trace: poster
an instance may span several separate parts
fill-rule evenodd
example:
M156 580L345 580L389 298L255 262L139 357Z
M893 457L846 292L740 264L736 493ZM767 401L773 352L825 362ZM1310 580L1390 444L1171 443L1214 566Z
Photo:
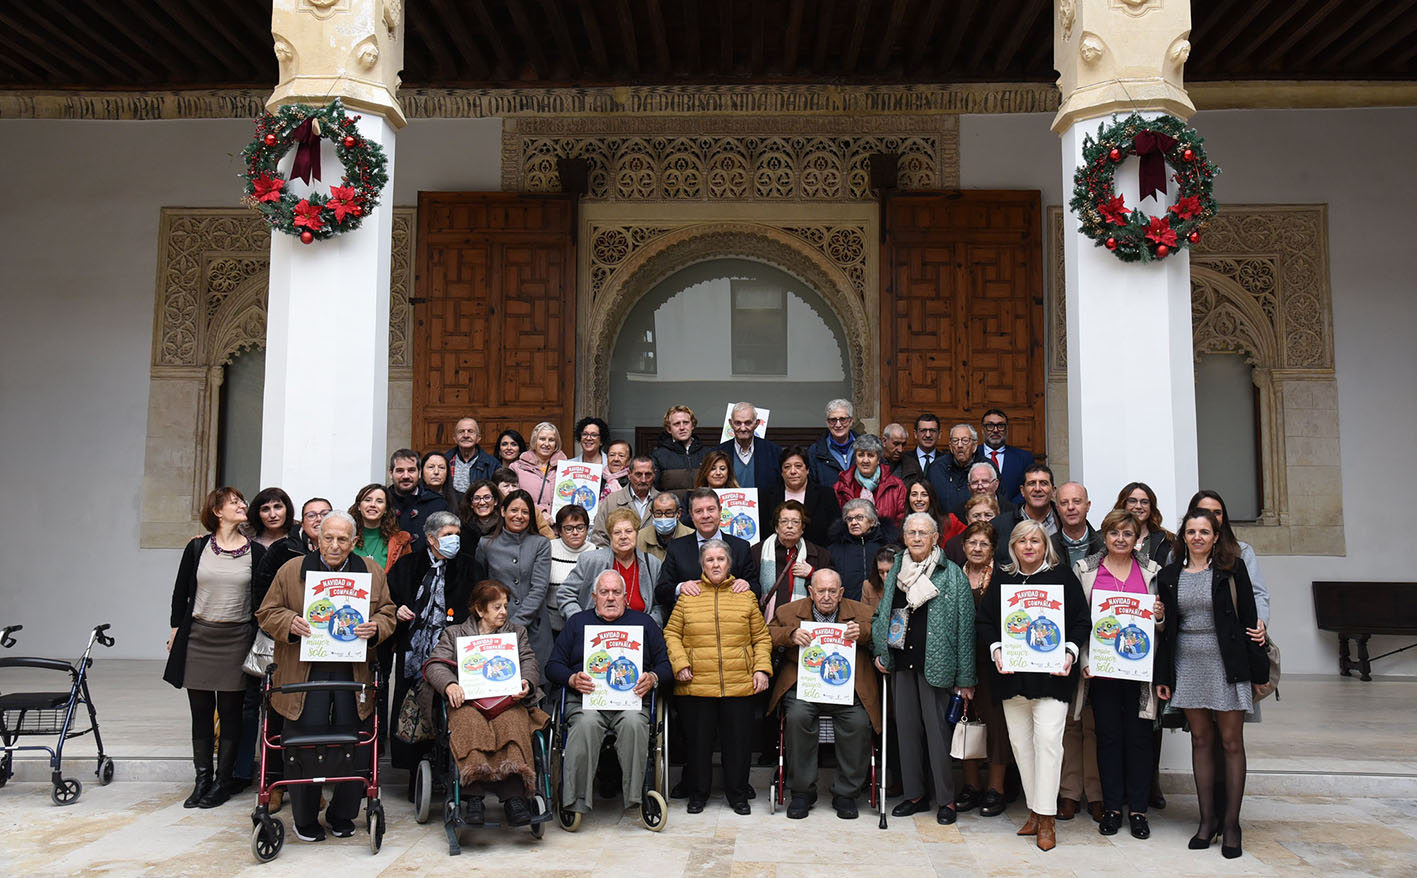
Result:
M1091 597L1091 627L1088 662L1092 676L1151 682L1155 636L1154 604L1156 596L1139 593L1123 593L1107 590L1093 590Z
M799 626L811 636L811 644L798 650L798 673L795 693L797 698L804 701L827 704L849 705L853 702L856 650L856 644L845 636L846 624L803 621Z
M1015 672L1060 672L1065 664L1066 650L1063 645L1063 584L1002 584L1002 661L1004 669Z
M458 681L466 699L475 699L520 694L522 681L517 635L511 632L483 635L473 635L456 638L455 645L457 660Z
M758 501L758 490L754 488L735 488L731 489L715 489L721 503L721 532L746 540L750 545L760 542L761 519Z
M639 710L642 698L633 691L643 672L643 626L586 625L584 636L585 671L592 679L595 691L582 697L582 709L587 710Z
M303 615L311 629L311 634L301 638L300 660L308 662L363 662L366 658L366 641L354 634L354 628L369 619L371 576L368 572L310 572L306 573Z
M602 464L566 459L557 464L554 480L556 488L551 507L551 516L553 520L560 509L568 505L578 505L585 509L593 522L601 496Z
M766 431L770 410L763 408L756 408L757 422L754 428L754 435L759 438L766 439ZM732 410L736 403L728 403L726 409L720 442L726 442L734 438L731 422L732 418Z

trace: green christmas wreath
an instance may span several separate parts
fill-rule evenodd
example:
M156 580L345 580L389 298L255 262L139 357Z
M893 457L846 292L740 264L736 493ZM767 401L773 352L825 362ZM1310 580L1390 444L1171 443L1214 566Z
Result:
M1216 214L1218 207L1213 194L1213 177L1221 170L1207 160L1200 135L1180 120L1169 115L1149 120L1135 114L1084 138L1083 162L1076 170L1070 207L1079 220L1082 233L1126 262L1151 262L1200 241L1200 228ZM1129 208L1113 189L1116 168L1131 154L1141 158L1140 189L1142 198L1156 191L1165 196L1167 165L1179 189L1178 201L1161 216L1153 217L1137 208Z
M357 228L376 206L388 178L386 157L380 146L361 136L356 125L360 116L349 117L338 98L323 108L294 104L281 106L275 113L266 112L256 119L256 137L243 149L245 190L243 202L262 214L272 229L298 237L306 244ZM321 180L320 141L331 140L343 169L340 185L332 185L328 196L314 193L303 199L288 190L289 181L281 176L276 166L293 145L297 151L290 179Z

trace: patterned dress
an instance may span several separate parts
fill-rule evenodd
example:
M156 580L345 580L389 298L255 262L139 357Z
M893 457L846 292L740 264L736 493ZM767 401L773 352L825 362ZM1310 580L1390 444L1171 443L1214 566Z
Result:
M1213 573L1210 568L1198 573L1181 571L1178 584L1179 627L1176 644L1176 683L1172 704L1177 708L1250 711L1252 707L1252 688L1249 682L1228 683L1215 629L1212 590Z

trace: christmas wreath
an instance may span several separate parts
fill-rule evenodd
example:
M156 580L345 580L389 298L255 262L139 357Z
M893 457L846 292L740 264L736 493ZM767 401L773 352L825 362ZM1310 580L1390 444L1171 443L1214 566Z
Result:
M1075 173L1071 208L1081 223L1079 231L1126 262L1151 262L1200 241L1200 228L1218 212L1213 193L1213 177L1221 170L1207 160L1199 134L1172 115L1147 120L1135 113L1120 122L1100 129L1096 137L1084 137L1083 162ZM1129 208L1114 190L1115 169L1130 155L1137 155L1141 163L1139 178L1141 199L1153 193L1166 194L1167 164L1173 169L1171 177L1180 187L1177 203L1155 218L1136 208Z
M297 236L306 244L355 229L375 207L388 178L386 157L380 146L361 136L356 126L359 116L348 117L339 99L322 108L296 104L282 106L274 113L266 112L255 120L257 134L242 152L245 163L245 203L260 212L274 230ZM297 150L289 179L321 180L320 145L324 139L332 141L343 168L340 185L331 185L328 197L314 192L304 199L287 190L289 181L280 175L277 165L293 145Z

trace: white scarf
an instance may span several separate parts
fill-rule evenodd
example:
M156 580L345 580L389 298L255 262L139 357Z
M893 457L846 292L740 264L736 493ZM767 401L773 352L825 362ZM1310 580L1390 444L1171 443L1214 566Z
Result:
M903 556L901 568L897 575L897 587L905 589L908 606L912 611L937 596L939 592L931 579L941 557L941 550L937 545L923 561L915 562L907 551Z

